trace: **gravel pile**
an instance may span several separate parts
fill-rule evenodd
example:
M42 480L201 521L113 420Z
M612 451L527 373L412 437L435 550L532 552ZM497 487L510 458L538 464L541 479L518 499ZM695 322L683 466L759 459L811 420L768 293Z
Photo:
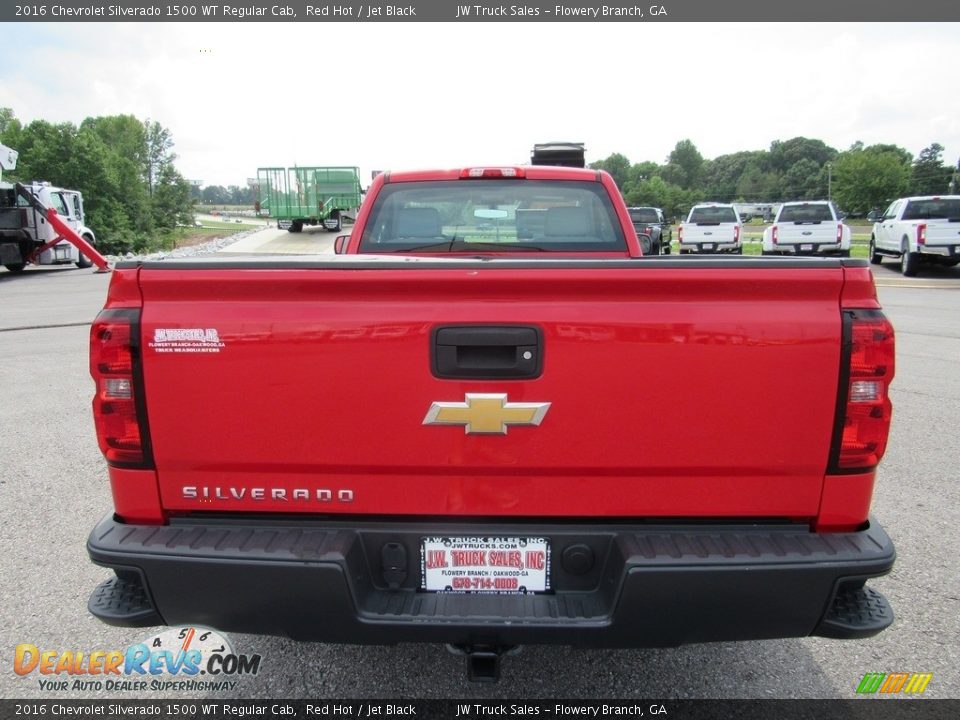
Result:
M106 260L112 265L119 261L134 260L156 260L174 258L194 257L212 254L264 228L257 227L222 238L218 238L198 245L179 248L169 251L154 252L147 254L136 254L129 252L124 255L105 255Z

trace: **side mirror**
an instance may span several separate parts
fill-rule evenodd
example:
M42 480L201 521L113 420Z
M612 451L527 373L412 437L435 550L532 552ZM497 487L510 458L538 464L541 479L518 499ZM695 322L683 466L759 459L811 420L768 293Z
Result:
M341 235L337 236L334 242L334 253L339 255L340 254L345 254L350 235Z

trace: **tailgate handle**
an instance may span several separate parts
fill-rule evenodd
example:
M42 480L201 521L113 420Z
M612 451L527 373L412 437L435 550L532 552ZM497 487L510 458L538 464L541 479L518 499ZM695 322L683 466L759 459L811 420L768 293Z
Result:
M517 326L458 326L436 328L432 334L432 371L435 376L441 378L476 379L526 379L538 377L542 370L543 344L541 329L535 327Z

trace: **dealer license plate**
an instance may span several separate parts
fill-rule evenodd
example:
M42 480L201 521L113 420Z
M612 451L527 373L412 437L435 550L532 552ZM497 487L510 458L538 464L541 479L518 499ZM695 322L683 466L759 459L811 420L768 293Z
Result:
M550 590L550 542L543 538L489 537L464 536L460 537L437 537L421 538L421 589L434 592L524 594Z
M800 249L801 247L801 251L812 251L813 249L813 245L811 244L801 244Z

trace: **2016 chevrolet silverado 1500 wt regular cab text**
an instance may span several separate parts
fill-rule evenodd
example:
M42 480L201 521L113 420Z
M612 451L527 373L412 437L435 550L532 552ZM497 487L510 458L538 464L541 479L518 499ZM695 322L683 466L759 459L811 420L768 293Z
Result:
M762 253L769 255L815 255L834 254L846 257L850 256L851 229L838 218L833 205L827 201L786 202L780 207L772 224L764 230L762 241Z
M742 225L736 207L730 204L704 203L692 207L686 220L678 228L679 253L727 253L742 254Z
M107 622L128 626L198 623L224 630L344 643L438 642L463 648L475 679L495 678L500 652L524 642L630 647L793 636L867 637L893 621L888 603L864 582L891 570L894 545L869 512L877 465L885 449L891 414L889 387L894 371L894 332L879 308L867 262L839 258L641 257L629 215L610 176L590 170L530 167L378 175L340 256L201 258L120 263L90 336L95 418L115 505L89 536L92 561L116 571L91 597L90 611ZM637 369L658 367L655 382Z
M922 263L955 266L960 262L960 195L903 198L893 202L873 226L869 252L871 263L880 264L884 256L900 258L902 275L916 276Z

